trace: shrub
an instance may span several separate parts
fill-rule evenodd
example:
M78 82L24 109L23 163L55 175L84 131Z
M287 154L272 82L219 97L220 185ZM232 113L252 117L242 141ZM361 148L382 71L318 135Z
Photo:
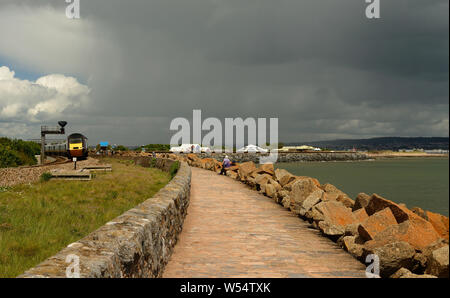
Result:
M0 167L14 167L24 165L32 165L37 163L35 156L40 153L40 145L34 142L25 141L16 139L12 140L8 138L2 137L0 140Z
M13 167L14 167L18 166L22 164L22 162L17 152L14 151L7 147L0 144L0 168Z
M136 148L136 151L141 151L142 148L145 148L146 152L160 151L169 152L170 148L170 145L166 144L149 144L142 147Z
M49 181L52 177L52 174L47 172L46 172L42 174L40 178L41 182L45 182Z
M128 151L128 148L122 145L118 145L115 149L117 151Z
M152 158L150 163L150 167L155 168L153 167L157 167L156 166L157 159L156 158Z

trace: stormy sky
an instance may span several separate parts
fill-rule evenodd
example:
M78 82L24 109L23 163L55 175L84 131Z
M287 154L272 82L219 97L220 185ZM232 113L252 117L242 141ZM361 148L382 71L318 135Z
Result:
M170 121L176 117L192 117L192 109L201 109L204 117L254 117L279 117L279 133L281 142L302 142L343 138L361 138L381 136L449 136L449 130L449 25L449 0L381 0L381 18L368 20L365 15L365 0L80 0L81 19L68 19L65 14L66 4L64 0L0 0L0 135L23 138L38 138L40 124L51 124L63 119L69 122L68 130L87 134L91 144L104 140L119 144L168 143L173 133L169 131Z

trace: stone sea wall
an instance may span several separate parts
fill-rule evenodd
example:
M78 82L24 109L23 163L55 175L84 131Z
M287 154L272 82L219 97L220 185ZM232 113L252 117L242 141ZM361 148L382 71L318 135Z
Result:
M181 162L177 174L167 185L151 198L114 219L82 239L68 246L55 255L46 260L37 266L27 271L19 277L24 278L47 277L66 277L66 270L75 257L79 258L80 277L88 278L121 277L160 277L169 259L180 234L189 203L191 175L190 167L186 163ZM174 160L158 158L155 162L150 158L134 158L135 163L144 166L154 166L166 171L172 168Z
M366 264L366 258L370 255L376 255L379 259L381 277L405 278L410 277L449 277L449 218L439 214L417 208L408 209L404 204L398 204L376 194L370 195L360 193L354 200L331 184L322 184L315 178L295 176L283 169L274 169L273 164L264 164L257 167L253 161L238 164L228 169L227 174L230 178L243 182L250 187L272 199L311 224L313 228L320 230L323 235L331 239L357 259ZM214 158L200 158L196 154L180 155L171 155L170 158L186 161L189 165L213 171L220 172L221 163Z
M366 160L369 158L366 154L355 152L315 152L311 153L278 153L277 162L302 162L325 161L349 161ZM259 163L260 156L268 156L268 154L237 153L204 153L196 155L200 158L214 158L220 161L227 155L234 162L240 163L245 162L251 161L255 163Z

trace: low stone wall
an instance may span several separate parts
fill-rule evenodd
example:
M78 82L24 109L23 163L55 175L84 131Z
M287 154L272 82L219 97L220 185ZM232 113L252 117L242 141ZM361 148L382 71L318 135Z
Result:
M181 161L177 174L167 185L151 198L114 219L82 239L68 246L55 255L46 260L37 266L27 271L19 277L24 278L49 277L66 277L66 271L69 265L74 262L74 258L79 258L80 277L86 278L125 277L160 277L169 259L180 234L189 203L191 175L190 167L185 163ZM141 158L132 159L138 164L145 166L154 166L166 171L171 168L175 161L166 159L157 159L155 163L149 158Z
M278 153L277 162L302 162L325 161L349 161L366 160L369 158L366 154L355 152L316 152L312 153ZM227 154L231 160L239 163L251 161L255 163L259 163L260 156L268 156L268 154L236 153L213 153L209 154L204 153L200 154L197 154L199 158L214 158L220 161L222 161Z

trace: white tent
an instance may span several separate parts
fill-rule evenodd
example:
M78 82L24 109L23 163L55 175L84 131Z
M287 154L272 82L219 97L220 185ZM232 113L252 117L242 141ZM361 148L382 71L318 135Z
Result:
M211 153L211 149L208 147L201 147L201 152L204 153Z
M198 144L182 144L182 145L178 147L174 147L170 148L170 151L174 153L201 153L201 146Z
M251 145L251 144L249 145L244 147L237 150L236 152L239 153L266 153L269 151L266 149L262 148L255 145Z

